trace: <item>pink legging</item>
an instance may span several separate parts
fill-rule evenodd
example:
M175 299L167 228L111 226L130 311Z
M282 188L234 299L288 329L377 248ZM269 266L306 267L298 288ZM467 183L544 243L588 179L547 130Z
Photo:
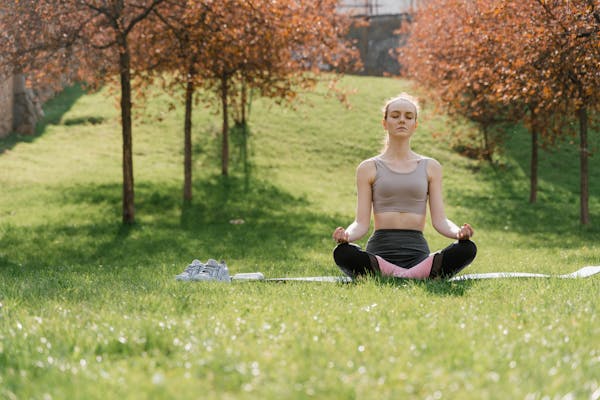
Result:
M429 277L434 259L435 255L434 253L416 265L408 269L396 265L385 260L381 257L376 255L377 261L381 275L385 276L403 278L424 279Z

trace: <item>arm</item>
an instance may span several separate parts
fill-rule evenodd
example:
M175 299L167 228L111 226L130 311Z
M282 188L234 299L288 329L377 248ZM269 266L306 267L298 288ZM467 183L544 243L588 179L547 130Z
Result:
M459 228L455 223L448 219L445 213L442 190L442 167L436 160L430 159L428 166L429 192L429 201L432 224L435 229L443 236L453 239L469 239L474 233L472 228L468 223Z
M337 227L333 234L334 240L339 243L352 242L362 238L368 232L370 225L372 205L372 184L375 174L375 167L373 161L365 160L358 166L356 174L357 198L356 216L354 222L345 229L342 227Z

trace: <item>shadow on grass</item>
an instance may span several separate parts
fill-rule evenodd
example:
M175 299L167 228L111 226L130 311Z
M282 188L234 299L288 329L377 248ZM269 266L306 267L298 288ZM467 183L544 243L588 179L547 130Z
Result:
M432 294L440 296L462 296L466 294L469 289L473 286L473 281L459 281L437 280L432 280L430 281L424 281L418 282L418 285L422 286L424 290Z
M266 182L253 182L245 191L243 178L210 177L194 188L194 201L183 206L180 187L168 184L159 185L144 183L136 184L136 207L137 225L125 226L120 223L121 185L82 185L64 188L49 207L62 207L66 210L83 210L84 215L60 216L66 223L29 227L6 226L0 239L2 263L14 272L14 265L21 264L34 269L57 266L86 266L92 269L102 266L103 270L126 267L153 267L176 264L178 273L194 258L205 260L212 258L226 260L235 273L259 268L268 275L284 268L291 273L304 273L307 264L311 259L309 253L323 251L329 257L331 250L324 241L335 224L333 217L312 212L309 203Z
M5 138L0 138L0 155L22 142L29 143L33 142L45 133L45 128L49 125L54 125L60 122L63 115L70 110L73 105L79 98L85 94L84 89L79 85L74 85L64 89L61 93L48 101L43 105L44 117L37 124L34 135L21 135L14 133Z
M493 166L484 163L477 176L482 185L486 186L487 190L479 190L474 194L465 193L460 187L448 188L452 203L468 205L470 219L486 229L519 233L522 238L522 244L533 248L548 247L577 248L584 243L597 243L600 239L600 226L594 205L600 200L596 195L600 189L598 180L590 179L590 210L593 223L589 226L580 225L579 170L579 156L575 145L564 143L557 149L550 151L540 150L538 167L539 171L537 198L537 203L529 203L530 150L531 151L530 135L522 128L517 127L507 141L503 161ZM589 158L591 172L595 166L600 167L600 159Z
M546 201L533 204L528 202L518 188L500 181L496 181L488 175L493 189L493 195L459 195L462 203L471 205L469 209L470 218L476 226L484 227L489 233L495 229L500 232L517 233L521 236L519 245L533 248L546 247L577 248L586 243L597 243L600 239L600 227L597 223L586 226L581 225L579 221L579 206L577 201L567 195L557 196L554 201Z
M105 118L96 116L88 116L84 117L72 118L64 120L63 123L65 126L84 125L95 125L103 123L105 120Z
M444 296L464 296L474 283L468 280L463 281L433 280L406 279L377 276L368 279L373 279L376 283L385 286L399 287L404 288L412 286L416 286L431 294L443 297Z

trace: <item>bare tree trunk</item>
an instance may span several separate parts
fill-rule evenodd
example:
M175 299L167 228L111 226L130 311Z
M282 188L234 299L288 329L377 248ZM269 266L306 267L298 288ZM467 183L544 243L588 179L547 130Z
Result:
M536 117L532 111L532 129L531 134L532 138L531 149L530 172L530 194L529 203L536 203L537 199L538 173L538 151L539 147L538 142L538 132L537 123L535 119Z
M228 121L228 79L224 74L221 79L221 97L223 117L222 132L222 175L227 177L228 173L229 149L228 130L229 132Z
M246 113L247 93L247 88L245 79L242 76L241 95L241 122L244 127L245 127L246 123Z
M588 145L588 124L587 109L583 107L578 110L580 130L580 220L581 224L586 225L590 224L589 205L589 179L588 158L589 154Z
M194 86L192 79L193 75L193 68L189 70L190 77L188 80L186 88L185 105L184 139L184 184L183 193L184 201L188 202L192 200L192 140L191 136L192 124L192 113Z
M483 148L484 148L483 152L483 156L486 161L491 162L492 160L492 151L489 138L489 129L488 125L484 124L481 125L482 132Z
M243 164L245 187L247 191L249 187L250 169L248 151L248 142L249 130L246 119L249 113L249 111L247 115L246 108L248 103L247 94L247 88L246 81L244 76L242 76L241 99L241 111L242 109L241 118L242 139L241 146L241 157Z
M134 188L133 166L132 153L132 126L131 109L132 109L131 90L130 55L125 38L121 38L120 67L121 95L121 105L122 133L123 147L122 151L123 187L123 212L122 219L124 224L131 224L135 223Z

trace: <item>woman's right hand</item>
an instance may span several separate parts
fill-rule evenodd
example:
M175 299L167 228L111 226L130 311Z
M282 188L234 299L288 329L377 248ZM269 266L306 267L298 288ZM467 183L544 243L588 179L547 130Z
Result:
M345 229L342 227L337 227L333 233L332 237L333 237L334 241L339 244L344 243L348 243L349 241L349 236Z

